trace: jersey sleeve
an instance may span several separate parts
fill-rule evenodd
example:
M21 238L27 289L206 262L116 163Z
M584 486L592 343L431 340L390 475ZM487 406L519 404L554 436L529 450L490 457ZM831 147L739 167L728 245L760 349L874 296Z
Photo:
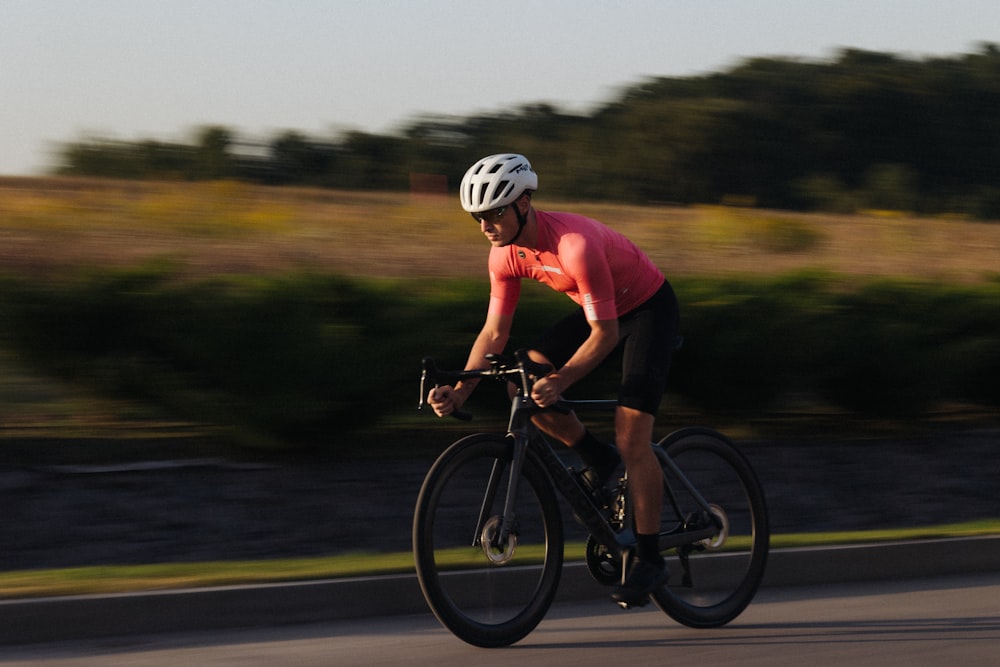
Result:
M515 274L510 265L505 259L502 253L494 249L489 256L490 297L488 310L488 314L495 315L511 315L515 312L521 291L520 278Z
M586 318L591 321L616 319L618 315L615 298L615 286L610 265L605 253L595 239L581 236L563 239L564 247L560 247L560 253L566 270L571 273L578 286L578 301L584 311Z

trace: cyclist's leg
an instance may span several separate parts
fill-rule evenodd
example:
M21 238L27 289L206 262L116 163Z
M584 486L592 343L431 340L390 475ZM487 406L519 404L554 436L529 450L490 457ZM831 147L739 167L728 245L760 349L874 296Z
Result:
M608 442L597 439L574 414L561 414L554 412L543 412L533 418L534 424L546 435L572 449L578 454L587 468L584 473L584 482L594 493L601 489L621 463L618 453ZM585 317L582 309L578 309L549 328L530 346L529 355L534 361L551 365L555 369L561 368L572 356L590 335L591 328Z
M636 536L635 563L625 562L628 575L623 583L615 587L611 597L623 607L642 606L648 602L650 593L664 585L668 578L667 568L659 549L659 533L663 488L661 468L651 446L654 418L652 414L620 405L616 414L616 434L619 451L625 463L628 479L629 496L632 503Z
M627 470L637 532L641 534L652 535L658 534L660 526L660 515L662 500L662 475L659 464L650 446L653 434L654 415L624 406L619 406L616 413L616 443Z
M654 421L664 392L678 326L676 298L667 282L662 289L642 306L619 319L624 343L622 377L616 421L616 437L619 450L625 462L634 511L638 561L624 583L611 596L625 606L646 604L649 593L665 583L667 577L658 539L663 488L660 466L651 448Z
M533 424L546 435L560 442L566 446L572 448L584 439L587 432L585 426L574 413L562 414L551 412L547 412L533 416Z
M550 365L555 369L561 368L584 342L591 332L581 308L562 319L541 334L530 346L529 355L533 361ZM533 419L534 423L542 432L569 447L573 447L583 439L586 433L586 428L575 414L562 414L550 411L536 415Z

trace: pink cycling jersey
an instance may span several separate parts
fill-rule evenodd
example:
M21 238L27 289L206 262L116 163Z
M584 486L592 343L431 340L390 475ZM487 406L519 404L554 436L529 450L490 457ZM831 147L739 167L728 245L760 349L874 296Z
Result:
M638 307L658 291L666 278L648 257L623 235L590 218L570 213L536 211L537 229L537 247L533 249L516 245L492 248L489 257L491 292L489 314L513 315L520 295L520 278L532 278L566 294L583 308L588 320L603 320L614 319Z

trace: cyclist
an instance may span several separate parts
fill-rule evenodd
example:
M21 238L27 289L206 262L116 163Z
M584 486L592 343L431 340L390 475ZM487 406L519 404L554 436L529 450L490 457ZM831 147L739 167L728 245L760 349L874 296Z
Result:
M588 468L585 478L595 490L603 486L620 462L624 462L633 499L637 536L636 559L624 584L615 587L612 598L628 607L646 604L650 592L665 583L668 573L658 547L662 493L661 470L650 446L656 414L662 398L678 328L678 305L670 284L649 258L623 235L590 218L570 213L536 210L531 201L539 180L525 156L510 153L487 156L470 167L461 181L460 204L476 220L491 246L488 262L491 292L485 323L472 346L465 369L487 367L486 354L503 352L510 334L522 278L532 278L568 295L580 308L545 332L528 352L533 360L552 365L556 370L535 382L531 397L541 408L554 404L568 388L587 375L617 347L623 348L622 376L615 420L617 449L598 440L573 414L542 413L533 418L540 430L577 451ZM440 417L460 409L478 382L467 381L432 389L427 401Z

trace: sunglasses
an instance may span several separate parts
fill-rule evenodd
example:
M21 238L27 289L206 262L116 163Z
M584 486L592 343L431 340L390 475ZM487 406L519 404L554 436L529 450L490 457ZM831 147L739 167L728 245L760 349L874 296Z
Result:
M502 206L500 207L481 212L474 212L470 214L477 223L481 221L485 222L488 224L494 224L500 220L506 212L507 206Z

